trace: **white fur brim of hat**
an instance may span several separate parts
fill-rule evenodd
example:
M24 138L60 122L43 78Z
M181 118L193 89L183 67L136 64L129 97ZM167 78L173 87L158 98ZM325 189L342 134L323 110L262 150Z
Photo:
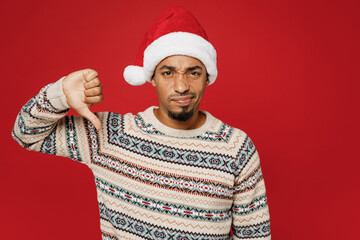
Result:
M126 67L123 74L126 81L130 84L136 86L144 84L147 80L149 83L157 65L165 58L174 55L184 55L196 58L204 64L209 75L209 84L212 84L215 80L217 76L216 56L217 56L215 48L205 39L198 35L186 32L173 32L160 37L152 42L144 51L143 67L131 65Z

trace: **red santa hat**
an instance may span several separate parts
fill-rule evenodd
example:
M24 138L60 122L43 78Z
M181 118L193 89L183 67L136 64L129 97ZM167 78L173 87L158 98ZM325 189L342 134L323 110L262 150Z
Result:
M192 14L186 9L179 7L173 7L164 12L159 17L151 26L145 35L138 52L136 59L135 65L130 65L126 67L123 74L126 81L130 84L135 86L143 84L150 81L156 67L162 60L169 56L176 55L184 55L196 58L204 64L209 75L210 85L214 82L217 76L216 55L216 50L208 40L207 34Z

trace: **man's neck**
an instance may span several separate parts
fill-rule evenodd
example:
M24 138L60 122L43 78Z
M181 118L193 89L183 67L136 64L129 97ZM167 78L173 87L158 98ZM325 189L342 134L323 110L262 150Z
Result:
M186 121L178 121L173 119L168 115L167 111L164 111L160 108L156 108L153 110L156 118L163 124L171 128L177 129L188 130L195 129L200 127L205 123L206 119L206 115L198 110L194 110L194 112L191 118Z

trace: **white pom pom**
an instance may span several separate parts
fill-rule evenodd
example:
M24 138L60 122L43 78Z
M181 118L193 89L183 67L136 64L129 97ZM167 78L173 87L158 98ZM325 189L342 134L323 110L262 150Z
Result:
M136 86L142 85L146 83L146 77L143 68L138 66L130 65L130 66L125 67L123 75L125 80L131 85Z

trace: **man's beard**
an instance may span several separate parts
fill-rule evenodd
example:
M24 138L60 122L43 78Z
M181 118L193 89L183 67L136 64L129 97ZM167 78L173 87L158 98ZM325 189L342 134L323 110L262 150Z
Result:
M171 119L182 122L186 122L188 120L193 116L194 110L194 106L189 110L187 109L191 106L181 106L182 110L179 112L173 112L169 110L168 111L168 115ZM191 96L192 98L196 98L196 93L192 92L185 92L187 93L177 94L170 95L168 99L169 103L173 97L184 96Z
M189 107L187 106L185 107L183 107L182 111L178 112L173 112L169 110L168 111L168 116L173 119L177 121L185 122L190 119L193 115L194 111L194 108L190 109L192 110L187 111L185 110Z

